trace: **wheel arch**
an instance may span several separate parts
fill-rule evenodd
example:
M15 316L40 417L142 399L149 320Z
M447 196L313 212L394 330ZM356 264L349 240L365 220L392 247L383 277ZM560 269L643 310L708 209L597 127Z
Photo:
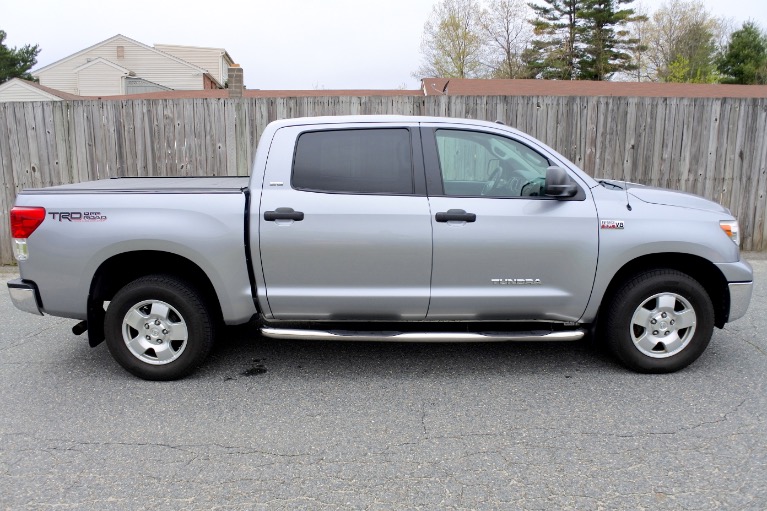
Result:
M91 346L96 346L104 340L104 315L103 302L108 301L126 284L146 275L157 274L169 275L183 279L198 290L207 303L215 322L220 323L224 321L221 305L213 284L207 274L194 262L180 255L168 252L151 250L140 250L117 254L103 261L95 272L91 281L88 298L88 326L89 342Z
M640 273L651 270L668 268L676 270L686 274L700 283L708 294L713 304L715 316L714 325L721 329L728 320L730 305L730 299L727 281L721 271L712 263L706 259L692 254L674 253L655 253L638 257L624 264L613 276L603 296L599 311L603 311L621 285Z

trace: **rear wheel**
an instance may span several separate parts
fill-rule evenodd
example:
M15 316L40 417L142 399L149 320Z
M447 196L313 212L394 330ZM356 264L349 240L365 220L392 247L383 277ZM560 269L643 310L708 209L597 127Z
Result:
M207 356L213 343L213 332L211 316L203 298L195 288L184 281L171 276L153 275L140 278L130 283L117 292L106 311L105 322L106 342L111 354L119 364L134 375L147 380L172 380L186 376L199 366Z
M681 369L692 363L703 353L713 335L714 313L712 301L701 284L684 273L669 269L659 269L639 274L619 288L613 297L607 313L604 333L606 342L611 350L624 365L636 371L648 373L666 373Z

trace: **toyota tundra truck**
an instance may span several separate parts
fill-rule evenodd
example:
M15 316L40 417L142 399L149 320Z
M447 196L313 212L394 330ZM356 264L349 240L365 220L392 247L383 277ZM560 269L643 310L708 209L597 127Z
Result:
M271 123L262 134L250 177L117 178L20 191L10 216L14 250L21 277L7 283L14 306L26 312L78 319L74 333L87 332L91 347L104 341L116 361L135 376L151 380L175 380L191 373L209 354L219 327L254 322L264 337L280 339L394 341L398 342L575 341L592 334L601 339L625 367L650 374L677 371L695 361L708 345L714 329L745 315L752 294L753 270L740 256L738 222L725 207L694 195L613 180L595 180L551 148L521 132L501 124L474 120L391 116L294 118Z

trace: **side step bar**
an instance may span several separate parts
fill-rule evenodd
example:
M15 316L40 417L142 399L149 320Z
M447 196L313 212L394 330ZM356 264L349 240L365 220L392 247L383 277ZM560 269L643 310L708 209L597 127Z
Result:
M582 339L585 334L585 330L559 331L544 330L517 332L487 332L483 333L461 332L413 332L379 331L351 331L335 330L331 331L292 329L285 329L269 327L264 327L260 329L262 336L274 339L289 340L353 341L421 342L495 342L518 341L526 342L535 341L576 341Z

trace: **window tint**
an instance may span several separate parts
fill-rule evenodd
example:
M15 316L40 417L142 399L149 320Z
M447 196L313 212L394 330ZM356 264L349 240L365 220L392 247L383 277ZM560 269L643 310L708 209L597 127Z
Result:
M486 133L467 131L442 129L435 132L445 195L462 196L480 196L503 197L540 196L550 162L537 152L514 140Z
M308 132L300 135L297 144L292 177L292 188L318 191L356 193L414 194L410 134L408 129L393 129L363 129Z

